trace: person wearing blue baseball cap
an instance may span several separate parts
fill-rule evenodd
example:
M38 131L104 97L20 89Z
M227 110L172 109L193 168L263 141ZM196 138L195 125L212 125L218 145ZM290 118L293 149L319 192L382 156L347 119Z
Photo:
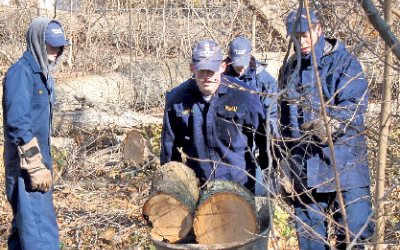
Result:
M287 34L293 41L295 53L282 68L280 77L285 93L281 103L281 125L283 137L287 139L287 157L282 160L280 182L286 195L290 195L294 200L295 213L298 219L296 225L300 250L331 249L328 239L328 222L334 227L335 245L336 249L346 249L346 224L351 241L359 234L353 249L363 249L367 239L373 235L374 225L368 218L373 213L370 192L370 179L365 136L364 117L368 102L368 85L364 77L362 68L356 57L347 51L343 43L336 39L325 38L322 26L311 9L308 14L305 9L291 11L286 20ZM324 106L321 103L317 84L321 84ZM333 143L333 156L329 147L328 131ZM323 106L327 115L328 124L326 125L321 110ZM339 194L343 198L345 214L340 205ZM339 193L335 178L335 167L338 173ZM316 60L317 75L314 67L313 52ZM344 214L348 218L344 223Z
M266 115L269 113L270 135L271 138L280 138L277 121L278 116L277 107L277 101L273 102L278 90L278 85L276 81L266 70L266 65L256 60L256 59L252 54L252 48L250 40L245 37L241 36L232 40L229 46L228 52L228 56L224 61L227 65L224 74L234 77L239 80L244 82L248 86L255 88L259 94L259 97ZM261 195L265 194L265 191L257 181L256 188L256 195ZM263 182L262 172L257 167L256 177L258 181ZM257 155L257 148L254 153Z
M235 181L244 185L254 192L254 181L248 174L254 175L256 164L248 149L255 140L259 147L265 149L265 132L263 124L265 120L264 112L258 96L253 89L234 78L222 74L226 66L222 59L221 47L217 42L208 40L199 42L193 47L191 69L195 76L167 93L161 140L161 165L174 160L181 162L186 158L186 164L194 170L202 185L211 180L226 180ZM259 131L255 136L253 131Z
M37 18L32 21L26 36L27 49L19 60L9 68L3 81L3 99L4 135L5 139L4 146L4 161L6 172L6 194L13 211L13 216L11 232L8 238L8 249L45 249L54 250L59 249L59 237L56 216L52 198L52 165L50 143L51 124L53 112L54 96L54 80L51 73L60 62L64 47L69 44L65 39L63 30L60 22L54 19L46 18Z

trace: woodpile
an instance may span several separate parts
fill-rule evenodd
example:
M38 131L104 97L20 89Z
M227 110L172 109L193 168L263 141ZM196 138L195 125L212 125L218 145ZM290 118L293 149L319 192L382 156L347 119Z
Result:
M225 181L219 180L209 182L203 191L199 195L198 185L198 181L193 170L182 163L176 162L171 162L162 166L156 173L153 181L149 199L146 202L143 209L143 214L148 221L152 228L150 234L152 238L160 242L174 243L187 242L192 243L193 233L196 238L197 243L206 245L225 244L236 242L241 242L256 236L259 232L259 227L254 196L250 191L240 184L232 181Z

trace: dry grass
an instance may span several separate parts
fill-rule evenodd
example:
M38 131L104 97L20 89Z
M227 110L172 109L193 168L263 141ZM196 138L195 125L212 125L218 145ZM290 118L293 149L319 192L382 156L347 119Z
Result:
M147 227L141 213L142 206L148 194L152 171L151 167L144 170L126 176L123 178L113 178L105 177L92 181L65 182L67 184L56 183L53 195L54 204L56 209L61 245L61 249L151 249L149 245L151 245L147 237ZM11 228L12 213L11 208L6 199L5 192L4 177L5 171L3 162L1 159L0 172L0 220L0 248L7 248L6 241Z

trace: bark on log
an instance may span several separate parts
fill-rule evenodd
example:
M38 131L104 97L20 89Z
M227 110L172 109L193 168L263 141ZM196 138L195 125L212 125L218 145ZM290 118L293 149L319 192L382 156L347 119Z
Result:
M143 214L148 217L148 221L152 224L151 236L158 241L166 241L172 243L176 242L184 238L193 227L193 216L199 196L198 187L198 180L193 170L182 163L176 162L170 162L161 166L155 175L153 181L149 199L145 203L143 209Z
M255 208L255 200L253 194L243 186L235 182L218 180L218 181L210 182L207 186L206 190L202 193L199 204L194 220L194 230L197 240L201 244L222 244L234 242L239 242L254 237L259 231L258 223Z

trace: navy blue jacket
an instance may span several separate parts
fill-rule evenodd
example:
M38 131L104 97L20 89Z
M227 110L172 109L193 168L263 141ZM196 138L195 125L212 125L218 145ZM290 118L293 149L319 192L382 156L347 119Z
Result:
M26 51L20 59L8 69L3 86L3 115L5 143L5 162L7 166L12 166L19 167L20 159L18 155L17 146L21 146L31 141L33 137L37 137L43 158L42 163L51 170L50 141L50 132L54 99L53 91L54 85L54 80L50 74L46 78L34 57L29 51Z
M190 79L167 93L162 135L161 165L171 161L182 161L180 147L187 156L187 165L193 169L202 183L210 179L234 180L252 189L254 182L247 175L245 171L254 176L255 164L254 157L251 156L250 150L254 141L260 148L260 152L265 152L266 137L264 127L264 113L258 95L236 88L239 86L243 88L243 83L231 77L222 75L221 85L209 103L204 100L197 86L195 79ZM257 128L259 132L255 141L253 137ZM263 160L265 155L261 154Z
M277 106L277 101L273 102L274 97L275 98L278 91L278 85L274 77L273 77L266 71L265 66L256 60L254 56L251 56L250 60L250 64L243 75L238 75L230 63L231 61L229 57L224 60L227 64L225 74L234 77L239 80L244 82L250 87L256 89L259 94L260 92L260 100L263 107L265 111L266 117L269 107L270 109L269 117L271 133L275 138L279 138L279 134L277 126L278 117Z
M363 75L361 66L356 57L347 51L342 43L335 39L326 39L322 35L314 48L317 60L320 79L323 90L324 100L327 104L326 111L327 115L341 121L341 130L333 135L336 166L339 173L341 188L345 190L349 190L370 185L370 180L367 157L367 150L364 134L364 114L367 108L368 100L368 85ZM312 59L310 54L302 57L299 74L293 74L297 61L296 57L292 57L285 67L283 77L283 86L289 88L285 100L282 104L281 120L283 127L283 135L295 140L290 144L292 156L298 163L297 167L292 166L300 179L294 178L298 188L307 187L316 187L318 192L329 192L336 191L334 180L334 173L331 153L328 145L317 143L300 129L302 124L319 118L320 99L318 93Z

